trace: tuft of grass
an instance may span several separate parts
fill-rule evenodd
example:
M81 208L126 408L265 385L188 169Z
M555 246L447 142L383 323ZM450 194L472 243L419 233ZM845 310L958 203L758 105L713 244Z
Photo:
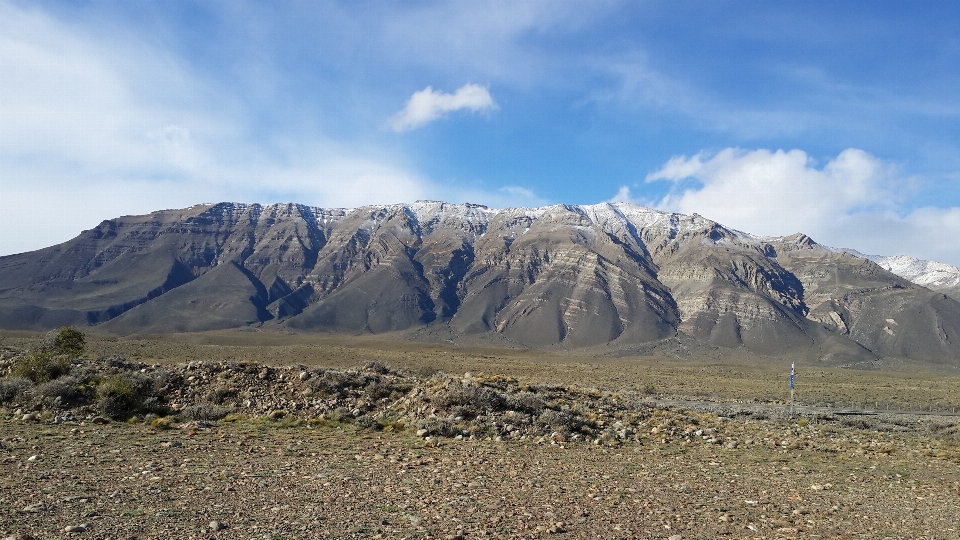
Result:
M804 427L808 425L810 421L806 418L800 418L797 423L798 427Z
M311 427L332 428L337 428L349 425L351 426L350 419L334 411L332 412L318 417L312 418L307 421L307 425Z
M159 417L154 419L150 422L150 426L155 429L160 430L171 429L174 420L170 417Z
M380 420L381 431L386 433L399 432L403 432L406 428L405 424L401 422L393 420Z
M282 417L275 418L270 415L265 415L250 419L247 423L253 426L264 429L268 428L277 429L286 429L300 427L304 424L301 420L294 416L290 415L286 415Z

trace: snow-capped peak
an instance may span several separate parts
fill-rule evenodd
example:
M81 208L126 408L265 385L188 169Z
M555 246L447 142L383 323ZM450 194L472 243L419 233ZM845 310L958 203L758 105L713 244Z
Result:
M930 287L951 287L960 285L960 268L949 264L919 259L907 256L883 256L869 255L865 257L873 261L888 271L919 285Z

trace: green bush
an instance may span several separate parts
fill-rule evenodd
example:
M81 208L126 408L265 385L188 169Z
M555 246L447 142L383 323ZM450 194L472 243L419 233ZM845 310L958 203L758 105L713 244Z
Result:
M54 340L54 346L57 353L63 355L78 356L82 354L85 348L85 334L72 327L61 327L58 331Z
M65 357L53 355L45 351L36 351L23 358L14 365L12 372L13 376L25 378L30 380L37 385L57 378L68 373L70 369L70 364Z
M98 386L97 391L99 400L98 405L103 414L114 419L126 418L130 412L136 409L139 399L133 382L127 377L120 375L114 375L102 380Z

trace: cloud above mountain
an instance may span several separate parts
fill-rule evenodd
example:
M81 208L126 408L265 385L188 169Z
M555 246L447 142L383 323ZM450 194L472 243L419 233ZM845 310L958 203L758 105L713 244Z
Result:
M447 113L460 110L468 110L473 112L492 111L498 108L487 88L476 84L468 83L458 89L453 94L436 91L430 86L413 94L403 109L390 119L389 123L394 131L401 132L421 127L426 124L445 116Z
M674 189L657 203L658 207L688 214L696 211L722 223L751 232L781 235L822 229L817 225L850 213L884 207L891 208L891 189L896 181L896 172L894 167L859 149L847 149L820 167L802 150L774 151L763 149L748 151L729 147L711 156L701 155L674 157L661 168L646 177L646 182L666 180L674 183Z
M653 200L636 200L628 186L622 186L612 200L646 204L664 210L687 214L698 213L723 224L753 234L779 236L802 232L823 243L837 247L851 247L874 254L921 254L947 261L960 260L960 249L952 242L943 242L943 238L955 238L960 232L960 208L918 207L905 212L902 198L916 180L902 175L898 167L860 149L848 148L821 165L803 150L779 150L726 148L714 154L702 152L692 156L676 156L645 178L645 183L670 182L669 192L661 198Z

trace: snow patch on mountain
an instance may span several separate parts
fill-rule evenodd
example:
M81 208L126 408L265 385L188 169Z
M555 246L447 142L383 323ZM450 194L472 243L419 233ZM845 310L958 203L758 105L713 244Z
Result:
M919 259L907 256L882 256L870 255L866 257L892 273L921 286L939 288L960 286L960 268L949 264Z
M470 203L457 204L430 200L419 200L413 203L365 206L360 208L325 208L296 205L303 215L311 215L323 226L332 226L354 212L362 210L369 214L359 227L369 232L379 227L388 216L400 211L410 217L415 234L422 236L441 226L460 230L475 239L484 234L492 221L503 220L514 238L526 233L534 222L543 219L559 219L579 229L592 225L605 233L624 238L633 238L639 242L643 231L660 230L672 238L703 234L702 242L757 248L769 258L776 259L778 250L821 250L837 253L843 252L873 261L888 271L917 284L932 288L960 287L960 269L952 265L904 256L888 256L866 255L849 248L834 248L819 244L802 233L780 237L757 235L729 228L696 213L690 215L667 212L625 202L578 205L559 204L533 208L520 207L497 209ZM217 205L226 214L236 216L247 212L254 216L273 213L285 204L266 205L235 203L221 203ZM776 251L768 244L777 244Z

